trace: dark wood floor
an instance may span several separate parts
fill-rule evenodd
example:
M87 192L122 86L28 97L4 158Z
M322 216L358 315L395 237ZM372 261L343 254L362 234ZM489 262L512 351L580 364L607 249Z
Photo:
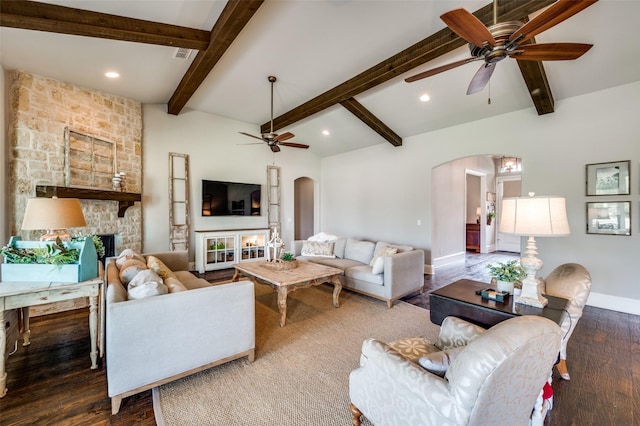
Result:
M102 359L97 370L89 370L88 310L79 310L34 318L31 324L31 345L10 356L7 366L9 392L0 402L0 425L155 425L150 390L123 400L120 414L110 416L110 402L107 396L106 370ZM640 425L640 317L597 308L587 307L570 341L568 351L568 366L573 380L563 382L554 372L555 407L548 415L545 425L553 426L616 425ZM468 254L465 265L439 268L434 276L425 276L426 293L406 298L408 302L428 308L428 292L461 278L489 281L485 266L486 261L502 260L514 256L500 254L480 255ZM230 279L234 270L208 272L205 276L210 281Z

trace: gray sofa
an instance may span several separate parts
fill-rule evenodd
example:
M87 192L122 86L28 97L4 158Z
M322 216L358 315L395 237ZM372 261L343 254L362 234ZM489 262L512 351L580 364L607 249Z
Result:
M388 308L392 307L395 301L411 293L422 292L424 284L424 251L407 246L395 245L383 242L374 242L349 238L339 238L327 243L333 243L333 251L331 255L316 256L303 254L303 249L307 240L295 240L292 245L291 252L298 260L309 261L341 269L345 272L340 278L343 287L387 302ZM376 272L370 264L375 255L389 247L397 249L397 253L383 256L380 261L380 274Z
M108 394L112 402L112 413L117 414L123 398L211 367L246 356L253 362L255 343L255 304L254 285L250 280L214 286L188 272L188 256L186 251L152 254L167 266L184 286L181 291L128 301L128 294L120 279L120 271L114 258L108 259L105 278L107 285L105 301L106 313L106 347Z

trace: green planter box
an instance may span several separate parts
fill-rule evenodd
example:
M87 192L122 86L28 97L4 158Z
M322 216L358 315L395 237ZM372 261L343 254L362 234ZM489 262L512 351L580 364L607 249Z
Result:
M20 264L2 263L1 276L2 281L57 282L80 282L92 279L98 277L98 262L96 250L92 239L88 238L82 242L74 242L70 244L71 247L80 249L79 263L75 264L58 265L38 264ZM10 244L18 248L26 248L45 247L48 242L34 241L23 241L18 237L11 237Z

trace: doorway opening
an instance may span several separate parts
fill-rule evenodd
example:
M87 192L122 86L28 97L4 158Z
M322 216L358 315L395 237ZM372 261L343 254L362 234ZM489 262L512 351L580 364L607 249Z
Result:
M304 240L314 235L315 209L315 199L314 182L311 178L305 177L301 177L294 180L294 240Z

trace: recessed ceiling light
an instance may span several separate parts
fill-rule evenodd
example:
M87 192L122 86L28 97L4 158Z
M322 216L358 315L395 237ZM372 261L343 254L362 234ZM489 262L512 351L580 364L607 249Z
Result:
M430 100L430 96L429 95L425 93L426 94L421 95L419 99L423 102L428 102Z
M113 71L109 71L104 74L106 77L114 79L120 77L120 74L117 72Z
M322 131L322 134L326 136L330 135L330 134L329 130L326 130L326 129Z

